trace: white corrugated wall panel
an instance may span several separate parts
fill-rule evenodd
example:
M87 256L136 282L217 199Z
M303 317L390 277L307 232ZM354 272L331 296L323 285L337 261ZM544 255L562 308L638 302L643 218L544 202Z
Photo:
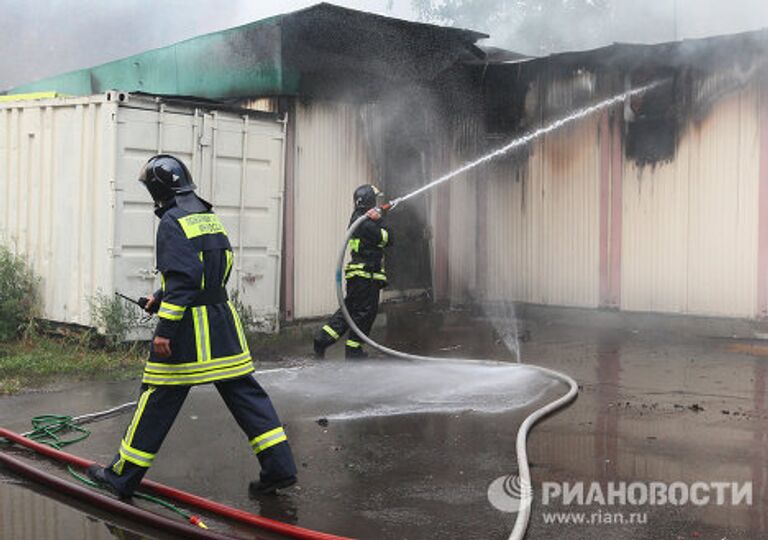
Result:
M476 294L477 246L477 205L476 201L477 187L474 183L478 180L476 174L471 173L452 181L450 188L450 214L448 238L449 243L448 254L450 299L454 302L463 302Z
M230 292L238 290L242 301L251 308L254 319L247 323L263 331L276 330L278 325L282 234L282 212L284 147L283 124L275 120L228 113L204 111L185 107L167 107L136 101L132 107L121 107L117 142L118 184L115 265L116 281L131 296L145 295L159 285L154 269L154 236L158 220L152 215L152 200L136 179L139 171L149 157L160 152L170 153L182 159L189 167L201 196L210 202L226 227L235 255L235 264L229 284Z
M486 241L487 259L479 262L486 266L485 296L487 300L519 300L529 297L531 261L527 255L526 226L530 212L526 211L526 189L529 184L525 172L518 169L515 164L505 161L495 167L496 174L489 176L486 192L486 214L488 223Z
M759 151L758 98L754 88L748 88L722 99L701 121L689 124L678 146L674 161L654 167L637 167L633 161L625 164L623 195L622 279L622 310L674 312L707 315L752 317L756 315L756 290Z
M600 150L598 142L598 119L589 118L544 138L532 146L528 162L518 171L511 159L508 165L497 165L492 177L488 178L487 201L487 275L486 296L488 300L515 300L546 304L589 307L596 307L599 302L599 226Z
M358 185L374 182L372 165L369 159L358 105L322 102L297 103L296 111L295 200L295 269L294 276L295 306L294 317L299 318L322 316L337 309L334 278L338 254L341 247L339 243L344 236L352 210L352 193Z
M449 212L447 236L448 277L449 297L452 302L462 303L475 297L479 294L477 279L478 253L478 183L487 180L490 167L480 167L456 177L441 189L447 188L449 193L449 208L441 210ZM456 169L479 154L483 136L481 123L474 117L464 117L456 120L453 125L454 134L438 132L437 144L442 145L441 153L434 158L432 175L437 177ZM436 190L432 190L430 199L433 209L432 221L436 220Z
M0 105L0 241L27 258L40 278L44 313L47 318L71 323L90 324L89 298L99 291L109 291L112 286L111 260L108 251L111 244L113 218L111 204L114 163L112 159L116 105L99 96L93 98L59 99L42 102L6 103Z
M115 95L0 104L0 241L28 258L42 281L43 317L65 323L91 324L90 301L97 293L111 294L114 289L135 296L149 293L159 284L154 271L154 233L157 224L150 195L135 179L148 157L161 152L173 153L188 164L202 196L212 201L228 229L237 258L230 289L239 288L243 301L253 309L256 325L265 330L276 328L278 319L282 238L282 209L284 150L283 124L272 118L200 110L185 106L167 106L162 102L130 95L126 101L114 102Z

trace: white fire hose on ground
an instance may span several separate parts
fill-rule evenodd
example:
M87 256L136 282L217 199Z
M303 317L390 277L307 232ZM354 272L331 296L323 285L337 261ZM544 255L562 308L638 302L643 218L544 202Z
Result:
M516 450L521 488L519 510L509 540L523 540L529 522L533 493L526 446L528 434L534 424L547 415L567 405L577 397L578 385L574 379L567 375L551 369L533 365L524 365L528 368L535 370L566 384L569 388L566 394L538 409L525 418L518 430L516 441ZM344 260L348 243L355 231L366 219L370 219L367 215L363 215L350 225L339 256L336 277L336 286L337 298L344 317L351 329L368 345L388 355L411 361L436 362L445 362L495 364L503 365L507 367L523 365L487 360L438 358L411 354L391 349L376 342L366 335L362 333L352 318L345 304L342 283ZM401 200L397 200L382 206L383 210L394 208Z

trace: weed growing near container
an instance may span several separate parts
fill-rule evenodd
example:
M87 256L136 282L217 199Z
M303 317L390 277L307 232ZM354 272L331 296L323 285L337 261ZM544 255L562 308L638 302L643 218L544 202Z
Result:
M92 325L104 336L107 349L114 350L125 342L129 332L139 327L143 312L136 306L130 304L114 295L109 295L99 292L89 298Z
M0 341L7 341L19 337L31 324L38 312L39 302L38 285L39 281L25 261L5 247L0 245Z
M241 321L244 330L247 334L251 332L256 317L253 308L245 303L240 296L240 291L235 289L230 295L230 299Z

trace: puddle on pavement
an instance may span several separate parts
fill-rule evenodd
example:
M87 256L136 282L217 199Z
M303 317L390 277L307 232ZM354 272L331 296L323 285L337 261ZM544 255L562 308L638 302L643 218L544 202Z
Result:
M148 478L233 506L306 527L361 538L422 537L427 529L445 537L464 530L469 538L483 531L483 537L508 535L508 518L488 506L485 489L492 480L515 469L514 438L525 411L563 392L561 385L529 368L514 365L400 362L380 359L364 362L306 362L291 367L263 366L257 378L272 397L286 427L300 470L300 488L264 502L250 500L246 493L248 481L258 476L258 462L212 385L193 389ZM74 537L111 538L111 529L53 499L43 497L5 473L0 488L0 538L61 538L63 530ZM31 394L3 399L0 423L18 431L27 430L29 417L45 413L83 414L133 400L135 384L97 383L76 386L60 392ZM87 426L93 431L89 439L69 448L70 452L104 462L109 460L130 417L125 415ZM49 518L59 524L54 532L34 516L65 515L67 519ZM86 537L74 531L89 531Z
M280 349L289 362L262 365L258 379L270 393L284 421L300 470L300 487L263 502L247 499L247 482L258 475L258 465L244 437L212 386L193 390L150 473L151 479L265 516L314 529L361 538L507 538L515 515L498 513L488 502L486 489L493 480L516 470L514 447L517 428L528 411L562 394L564 387L524 367L445 363L414 364L378 359L361 362L310 362L305 359L309 345L303 342ZM528 443L535 491L543 481L614 481L753 482L754 500L752 507L670 507L651 509L647 527L591 527L571 533L543 523L539 506L535 506L528 537L539 539L584 538L593 539L698 537L735 540L763 538L768 531L765 494L768 489L768 366L760 343L746 347L734 342L715 342L695 337L606 328L591 329L545 320L521 326L523 361L571 373L583 386L576 403L536 426ZM452 312L418 326L411 317L399 320L391 314L380 339L400 349L475 357L510 358L502 334L487 323ZM72 538L112 538L105 525L51 497L43 496L0 469L0 538L66 538L34 524L35 518L58 522ZM20 432L28 428L31 416L44 413L80 414L134 400L138 382L76 385L64 391L0 398L0 424ZM129 417L123 416L92 424L92 437L74 447L71 452L103 462L110 460ZM253 537L241 528L229 530L244 538ZM330 356L343 354L338 346Z

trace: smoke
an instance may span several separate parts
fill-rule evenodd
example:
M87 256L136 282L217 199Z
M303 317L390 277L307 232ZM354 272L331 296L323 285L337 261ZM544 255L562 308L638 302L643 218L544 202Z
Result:
M61 73L89 67L170 44L200 35L248 23L275 15L300 9L316 4L318 0L231 0L225 3L215 0L166 0L159 2L151 0L0 0L0 90ZM414 16L408 0L343 0L333 2L348 7L387 14L396 13L406 17Z
M487 44L533 55L545 55L550 53L595 48L616 42L639 43L655 43L741 32L768 27L768 3L763 0L736 0L729 2L718 0L646 0L638 3L625 0L413 0L422 20L462 27L467 27L490 34Z
M215 0L167 0L160 2L148 0L0 0L0 90L56 74L92 66L197 36L314 5L316 0L232 0L225 5ZM488 44L536 55L566 50L588 49L618 41L648 43L739 32L768 26L768 3L763 0L648 0L641 2L622 0L333 0L338 5L408 19L415 19L470 28L491 34Z

